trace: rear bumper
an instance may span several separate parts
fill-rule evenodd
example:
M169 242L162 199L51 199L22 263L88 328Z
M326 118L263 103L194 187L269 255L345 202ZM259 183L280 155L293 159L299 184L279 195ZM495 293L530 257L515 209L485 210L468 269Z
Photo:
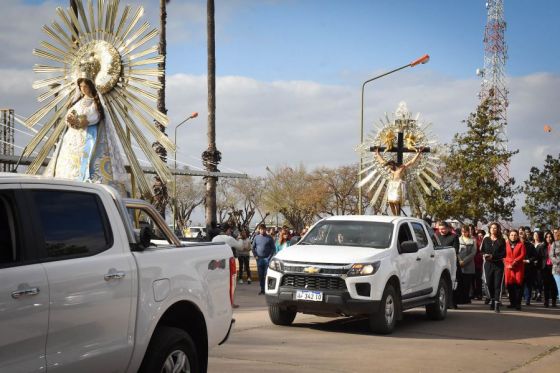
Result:
M374 313L379 309L380 301L362 300L353 299L347 291L319 290L323 292L323 301L308 301L296 300L296 289L289 287L283 287L281 286L276 294L266 294L266 300L268 305L277 305L281 308L295 310L298 312L315 314L319 315L324 314L335 314L347 316L366 315Z

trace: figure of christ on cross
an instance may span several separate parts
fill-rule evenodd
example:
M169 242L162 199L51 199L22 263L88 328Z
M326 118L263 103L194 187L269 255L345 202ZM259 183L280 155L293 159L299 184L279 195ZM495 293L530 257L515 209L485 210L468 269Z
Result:
M386 148L377 146L371 147L369 151L375 151L379 163L391 169L392 175L392 180L389 181L388 188L388 202L390 206L392 214L396 216L400 215L402 205L404 201L404 181L406 174L406 170L418 161L421 153L430 152L429 148L425 147L415 148L415 141L407 141L407 145L412 145L412 148L404 146L404 136L403 132L398 132L397 143L397 147L392 149L387 149L388 152L397 152L397 161L386 161L378 152L386 150ZM407 152L416 152L416 155L408 162L403 165L403 155Z

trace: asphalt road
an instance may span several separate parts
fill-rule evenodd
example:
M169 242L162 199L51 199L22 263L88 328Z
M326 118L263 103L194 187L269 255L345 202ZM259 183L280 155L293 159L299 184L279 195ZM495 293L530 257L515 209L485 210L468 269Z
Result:
M525 307L522 312L504 309L499 315L492 312L481 302L463 306L458 310L450 310L445 321L428 321L423 308L407 311L394 333L388 336L373 335L369 332L366 320L357 318L325 318L299 314L291 327L274 326L269 320L264 296L258 296L258 285L254 281L251 285L239 284L236 291L236 303L241 306L234 311L236 325L227 343L212 350L209 361L209 372L361 372L560 372L560 309L545 308L541 305Z

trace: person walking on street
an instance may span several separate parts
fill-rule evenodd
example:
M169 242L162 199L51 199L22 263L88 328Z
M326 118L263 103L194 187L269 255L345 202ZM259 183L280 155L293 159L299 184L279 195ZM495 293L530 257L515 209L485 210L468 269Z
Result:
M477 251L475 239L471 236L471 231L470 226L466 225L461 228L462 235L459 238L459 249L457 255L462 274L462 287L454 292L454 304L466 304L471 303L470 298L470 292L473 278L475 274L475 267L474 258Z
M484 261L484 266L483 266L485 282L490 298L490 308L495 310L496 314L500 312L501 300L501 293L503 281L504 267L503 259L504 259L506 252L505 241L498 223L492 223L490 226L490 233L489 237L485 237L482 244L482 250Z
M560 230L556 230L554 234L554 239L552 253L551 257L552 265L552 271L553 277L555 281L557 290L557 293L560 297Z
M259 295L263 295L265 291L265 279L268 266L270 258L274 255L275 251L275 244L273 238L266 233L266 225L261 223L258 227L258 235L254 239L252 244L252 248L253 254L257 262L257 266L259 279L260 289Z
M526 253L525 247L522 241L520 241L518 231L514 230L511 230L506 244L506 255L504 259L505 280L508 291L510 303L509 308L516 308L517 310L521 310L522 293L522 288L524 276L524 260Z
M251 247L251 242L249 238L249 232L245 229L243 229L240 234L240 238L243 242L242 247L238 252L239 271L238 275L240 284L243 284L243 273L245 270L247 277L247 283L251 284L252 281L251 276L251 272L249 263L250 259Z
M523 261L525 265L524 284L524 291L525 303L528 307L531 304L532 292L535 287L537 269L538 257L537 252L533 244L528 240L528 236L526 232L523 228L519 228L519 237L520 241L524 243L525 249L525 257Z
M235 239L232 235L233 231L232 227L228 223L224 223L221 227L221 233L212 238L212 242L223 242L230 246L233 256L237 258L237 251L242 249L243 241ZM238 308L239 306L234 303L232 305L233 308ZM237 279L233 278L234 285Z
M552 300L552 307L556 307L557 305L558 290L552 273L553 263L552 258L553 260L554 240L552 232L548 231L544 234L545 242L545 252L543 258L543 262L542 277L544 292L544 307L549 307L549 301Z
M290 246L291 244L289 237L289 233L287 229L283 228L282 228L279 233L275 243L275 254L279 253L279 252L285 248Z
M453 246L457 255L456 277L457 283L457 288L462 290L463 286L463 280L462 271L460 266L458 257L459 245L459 241L457 236L451 231L451 227L449 223L445 221L439 221L438 224L439 239L442 246ZM453 301L453 308L457 310L457 297L456 292L454 292Z
M486 233L484 230L478 230L476 233L476 253L474 258L475 270L475 274L473 280L473 298L476 298L478 300L482 300L483 289L482 288L482 274L483 258L481 250L482 242L484 237Z
M537 268L536 280L535 285L536 293L534 299L538 302L542 301L543 287L543 273L545 265L545 261L544 259L546 255L546 246L544 242L544 235L542 231L535 230L533 237L533 241L537 254L538 259Z

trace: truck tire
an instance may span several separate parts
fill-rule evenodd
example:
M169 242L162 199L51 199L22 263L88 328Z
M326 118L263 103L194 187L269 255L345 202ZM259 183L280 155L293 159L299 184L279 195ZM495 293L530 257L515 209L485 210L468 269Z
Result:
M395 327L397 318L397 298L395 289L391 284L387 284L384 291L378 311L369 316L369 325L372 332L380 334L388 334L392 333Z
M201 372L196 347L190 335L183 330L175 327L160 326L156 330L151 340L139 371L141 373L151 373L192 372L197 373Z
M445 279L444 278L440 278L438 289L436 294L435 301L433 304L426 305L426 312L428 317L432 320L442 320L446 318L447 312L447 308L449 296L449 288Z
M277 305L269 305L268 308L269 316L273 324L277 325L286 326L291 325L295 318L297 312L286 309L282 309Z

